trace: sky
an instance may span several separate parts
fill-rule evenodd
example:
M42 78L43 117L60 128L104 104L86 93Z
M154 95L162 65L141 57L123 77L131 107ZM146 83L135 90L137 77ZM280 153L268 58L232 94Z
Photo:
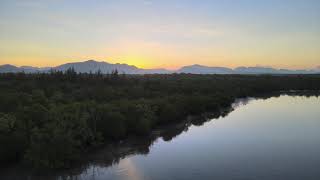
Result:
M143 68L160 68L176 69L184 65L199 64L210 66L223 66L233 68L239 66L270 66L278 68L299 69L313 68L320 65L320 0L314 0L155 0L0 0L0 64L26 65L42 67L49 66L54 66L69 62L77 62L92 59L114 63L125 63Z

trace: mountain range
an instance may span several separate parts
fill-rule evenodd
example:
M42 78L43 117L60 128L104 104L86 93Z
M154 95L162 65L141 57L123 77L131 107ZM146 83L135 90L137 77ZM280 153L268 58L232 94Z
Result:
M88 61L63 64L55 67L49 67L41 68L28 66L24 66L18 67L8 64L4 65L0 65L0 73L6 73L10 72L15 73L19 72L34 73L42 72L45 73L51 70L58 71L65 71L70 68L73 68L76 72L81 73L87 73L91 72L93 73L99 71L106 74L116 70L120 73L131 74L164 74L179 73L202 74L313 74L320 73L320 67L314 68L316 69L306 70L305 69L299 70L279 69L268 67L238 67L234 69L223 67L212 67L195 64L196 65L185 66L177 70L157 69L147 69L139 68L135 66L126 64L118 64L120 63L113 64L105 62L101 62L93 60L88 60Z

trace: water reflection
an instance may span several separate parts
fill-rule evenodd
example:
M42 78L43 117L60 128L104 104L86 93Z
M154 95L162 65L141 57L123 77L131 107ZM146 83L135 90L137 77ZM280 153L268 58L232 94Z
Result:
M290 97L278 94L271 95L278 98L267 99L270 95L259 96L260 101L252 98L239 99L228 108L217 112L207 113L197 117L190 117L178 124L158 128L149 137L133 137L119 144L107 147L84 158L88 159L74 169L53 174L32 175L23 169L8 169L4 175L0 175L1 179L31 179L86 180L115 179L208 179L216 178L221 179L227 177L235 179L263 179L265 174L269 174L268 179L274 179L284 173L295 173L300 165L284 163L294 158L304 164L300 168L308 167L311 175L316 174L312 166L320 165L320 157L314 157L316 151L320 149L320 144L314 141L320 141L320 135L317 131L320 127L319 99L313 94L304 93L303 96ZM302 95L293 92L288 95ZM236 108L237 110L227 115ZM309 152L308 155L301 151ZM300 178L305 176L298 174ZM277 162L280 158L281 162Z

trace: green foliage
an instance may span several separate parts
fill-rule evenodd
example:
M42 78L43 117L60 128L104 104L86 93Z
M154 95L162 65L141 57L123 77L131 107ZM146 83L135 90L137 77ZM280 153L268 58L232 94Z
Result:
M17 125L16 124L16 120L15 116L8 114L0 113L0 133L2 134L6 134L11 133L15 131Z
M33 129L32 138L31 142L27 151L26 150L25 158L31 162L34 167L41 168L58 168L69 167L72 161L76 159L79 154L79 143L74 136L72 132L58 125L49 125L48 127L40 129Z
M113 111L112 111L108 105L104 105L100 108L101 116L101 117L97 123L97 130L102 133L102 134L105 139L114 140L125 137L126 133L125 118L126 117L119 112Z
M256 95L262 93L268 93L291 90L320 90L320 75L304 75L276 76L263 75L259 76L231 75L196 75L184 74L162 75L121 75L116 71L106 75L99 73L93 74L77 74L72 68L65 72L53 72L46 74L26 74L22 73L14 74L0 74L0 162L15 162L24 159L35 167L64 168L71 165L85 152L91 148L102 144L119 141L131 135L144 136L148 135L155 126L179 121L190 115L196 115L207 112L215 112L228 107L237 98Z
M18 161L21 157L25 149L25 140L22 134L19 134L19 132L17 132L18 124L17 119L12 115L8 114L0 113L0 142L1 146L0 151L0 162L9 162L13 160Z

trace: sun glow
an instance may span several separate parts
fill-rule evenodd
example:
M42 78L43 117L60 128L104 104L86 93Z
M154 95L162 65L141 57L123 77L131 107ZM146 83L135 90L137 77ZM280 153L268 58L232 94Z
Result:
M134 55L128 55L124 56L120 58L119 57L120 62L121 62L125 63L129 65L133 65L140 68L148 68L152 67L152 65L150 61L148 61L148 58L142 56Z

